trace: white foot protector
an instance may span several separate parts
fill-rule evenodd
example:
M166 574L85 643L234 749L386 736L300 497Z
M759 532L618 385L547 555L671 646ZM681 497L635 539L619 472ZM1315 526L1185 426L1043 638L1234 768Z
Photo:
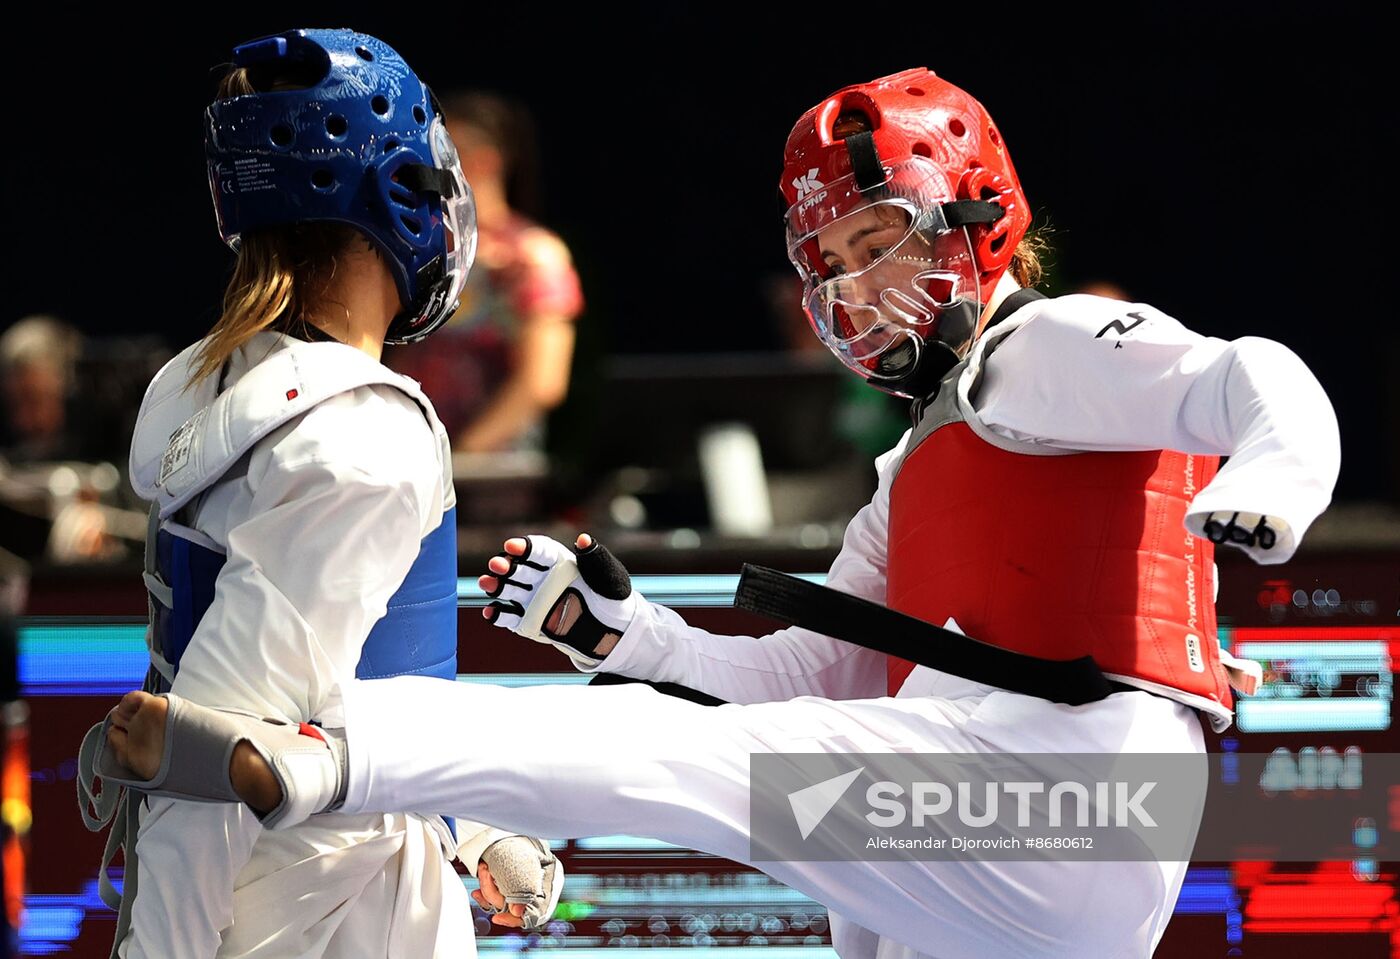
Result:
M333 808L344 800L347 761L343 732L256 716L243 711L216 709L193 703L174 694L162 694L168 701L163 754L158 772L148 780L120 762L107 745L106 733L113 720L110 713L103 725L92 770L104 780L152 795L203 802L241 802L230 780L230 763L236 744L245 740L264 758L281 787L284 799L273 811L259 817L266 828L284 828L298 824L313 814Z

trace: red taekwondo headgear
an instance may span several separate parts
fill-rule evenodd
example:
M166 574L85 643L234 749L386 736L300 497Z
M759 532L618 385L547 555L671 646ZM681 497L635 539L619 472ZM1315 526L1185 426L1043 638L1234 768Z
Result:
M1029 207L998 128L978 100L921 67L839 90L801 117L788 138L780 187L786 206L787 252L805 282L804 307L820 339L851 369L884 391L915 398L927 395L972 342L980 315L1030 223Z

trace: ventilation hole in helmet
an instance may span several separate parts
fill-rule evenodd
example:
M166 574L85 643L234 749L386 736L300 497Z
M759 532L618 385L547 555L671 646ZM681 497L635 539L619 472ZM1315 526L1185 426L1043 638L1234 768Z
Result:
M426 124L426 113L420 105L415 105L412 110L415 121L420 125Z
M932 149L927 143L919 142L912 147L912 152L916 155L928 158L932 158Z
M836 139L841 140L858 133L870 131L872 127L870 119L864 112L857 110L846 110L839 114L832 127L832 136Z
M963 137L967 132L964 124L958 118L952 118L949 123L949 129L952 134L957 137Z
M339 138L344 136L348 130L348 122L344 116L333 114L326 118L326 129L328 134L334 138Z
M394 138L389 138L384 141L383 148L383 152L387 154L395 150L400 146L400 142Z
M925 92L922 88L916 87L908 87L905 92L910 95L915 96L924 96Z
M371 99L371 108L376 115L384 116L388 114L389 110L389 101L384 95L377 95Z
M421 232L422 226L421 222L418 218L405 215L400 215L400 221L411 234L418 236Z
M273 127L270 132L270 137L274 145L281 147L289 146L293 141L294 137L294 133L291 127L284 124L278 124Z
M1000 137L995 128L989 127L988 130L988 135L991 141L999 146L1001 145Z
M985 185L980 188L980 199L984 201L990 201L997 200L1000 196L1000 192L990 186Z
M313 187L320 190L325 190L329 189L335 185L335 178L329 169L317 169L312 173L311 180Z
M1004 233L1003 233L993 239L989 247L990 252L994 254L998 253L1005 244L1008 236Z
M356 54L362 59L368 62L373 62L374 56L370 50L363 46L357 46L355 49Z

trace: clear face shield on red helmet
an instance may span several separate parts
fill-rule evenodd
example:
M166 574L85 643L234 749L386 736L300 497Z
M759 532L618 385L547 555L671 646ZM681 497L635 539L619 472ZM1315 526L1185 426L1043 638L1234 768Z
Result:
M917 155L891 166L881 186L861 193L852 175L825 185L809 180L807 194L790 208L786 217L789 256L804 280L804 307L819 338L850 369L887 393L914 397L928 386L914 375L929 353L964 355L973 338L980 312L978 277L966 228L949 226L942 207L955 197L941 169Z

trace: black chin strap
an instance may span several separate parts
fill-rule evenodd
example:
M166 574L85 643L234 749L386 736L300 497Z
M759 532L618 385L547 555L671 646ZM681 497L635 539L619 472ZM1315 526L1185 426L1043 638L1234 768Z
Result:
M916 397L911 406L911 417L916 427L924 412L937 396L944 376L961 360L955 352L940 341L935 341L926 345L925 352L916 368L907 379L905 392ZM1027 304L1036 300L1046 299L1045 295L1032 288L1021 288L1006 297L994 312L984 329L988 329L1006 319Z
M959 361L959 357L952 347L939 339L926 342L915 366L911 371L892 385L905 395L928 398L923 400L914 400L912 408L916 424L924 405L937 395L942 379Z

